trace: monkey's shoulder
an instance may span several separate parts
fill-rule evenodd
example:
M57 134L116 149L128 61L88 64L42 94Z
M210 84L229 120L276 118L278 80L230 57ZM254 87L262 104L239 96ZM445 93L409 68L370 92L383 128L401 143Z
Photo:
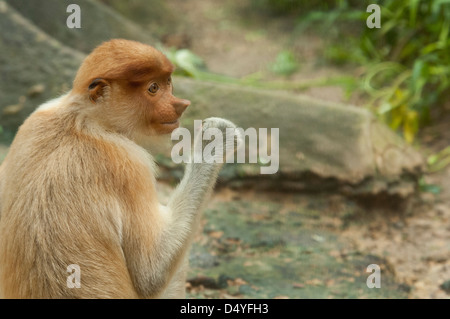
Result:
M154 169L154 163L152 157L142 148L123 136L106 131L94 132L87 129L80 129L68 124L69 119L61 119L48 112L36 112L22 125L11 146L8 163L12 163L8 170L16 179L18 176L27 181L29 176L50 177L62 183L69 183L90 184L94 182L98 185L105 184L116 186L127 184L132 180L136 183L153 183Z

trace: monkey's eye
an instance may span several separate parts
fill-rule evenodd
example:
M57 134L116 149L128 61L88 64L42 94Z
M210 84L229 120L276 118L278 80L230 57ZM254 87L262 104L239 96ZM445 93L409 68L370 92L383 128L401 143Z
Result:
M159 87L157 83L152 83L149 88L148 90L151 94L155 94L159 89Z
M169 77L168 80L168 85L171 85L172 81L171 77Z

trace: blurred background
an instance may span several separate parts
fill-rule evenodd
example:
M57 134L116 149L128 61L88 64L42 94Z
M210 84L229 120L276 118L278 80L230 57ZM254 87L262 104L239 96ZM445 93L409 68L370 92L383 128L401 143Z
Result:
M450 57L450 0L301 1L297 0L189 0L76 0L0 0L0 163L4 158L18 127L39 104L69 90L76 71L84 57L100 43L112 38L126 38L150 44L162 50L177 67L174 83L176 96L191 99L192 104L183 116L182 125L192 129L193 120L214 116L227 118L244 128L279 128L280 168L275 175L261 175L262 157L257 164L227 164L222 172L214 195L206 210L190 256L191 267L187 287L189 298L450 298L450 292ZM174 165L166 152L156 156L161 170L159 181L161 198L165 198L183 175L183 166ZM377 263L381 268L381 288L368 288L366 267ZM68 28L66 22L71 13L65 11L72 2L81 8L81 28ZM368 28L367 21L374 12L366 12L371 3L381 7L380 28Z

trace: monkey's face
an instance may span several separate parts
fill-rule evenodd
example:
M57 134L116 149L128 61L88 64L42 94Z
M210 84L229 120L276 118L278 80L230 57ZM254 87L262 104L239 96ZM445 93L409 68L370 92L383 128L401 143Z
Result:
M106 88L101 100L99 99L96 103L103 118L107 125L115 130L131 135L158 135L169 134L179 126L179 120L182 114L190 104L189 100L182 99L178 98L173 95L173 86L170 72L159 72L159 74L151 73L145 80L137 82L122 80L110 81Z
M185 99L179 99L173 95L173 87L171 75L170 73L166 73L151 79L144 88L146 92L143 92L145 104L143 107L145 122L144 124L147 129L151 129L155 134L168 134L170 133L179 126L179 118L185 110L190 104L190 101Z
M171 73L165 73L159 76L152 76L144 81L137 83L124 80L120 81L106 81L103 79L94 80L91 85L90 99L96 106L98 116L102 122L112 129L129 135L135 133L146 135L156 135L169 134L179 126L179 119L183 113L190 104L189 100L177 98L173 94L173 89Z
M138 42L120 39L116 39L102 44L93 51L85 60L81 66L74 81L74 92L81 94L88 94L89 100L95 105L93 109L97 119L110 129L130 135L134 133L148 135L154 135L169 134L179 126L179 119L182 113L190 104L189 100L180 99L174 96L171 75L174 70L174 66L163 53L150 46Z

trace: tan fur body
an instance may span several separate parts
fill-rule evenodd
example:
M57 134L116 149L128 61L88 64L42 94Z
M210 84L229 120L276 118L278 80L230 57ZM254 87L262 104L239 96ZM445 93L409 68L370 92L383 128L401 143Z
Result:
M161 70L169 74L173 69L165 57L153 48L130 41L117 40L111 42L119 48L125 46L126 55L108 53L112 49L102 47L89 56L81 67L71 92L40 107L21 126L0 169L0 296L6 298L117 298L184 297L186 255L199 214L214 185L220 166L216 164L188 164L185 176L166 206L160 205L156 194L154 164L152 156L135 142L141 137L170 133L167 122L179 117L188 104L185 100L178 100L163 89L164 84L160 84L161 97L145 94L149 82L147 78L158 78ZM66 282L68 275L67 266L71 264L78 264L81 270L81 288L68 288ZM95 78L105 79L100 88L89 86ZM215 120L209 124L223 128L231 124ZM102 54L111 69L102 68ZM143 61L146 53L150 56L148 63ZM137 81L127 82L131 78Z

